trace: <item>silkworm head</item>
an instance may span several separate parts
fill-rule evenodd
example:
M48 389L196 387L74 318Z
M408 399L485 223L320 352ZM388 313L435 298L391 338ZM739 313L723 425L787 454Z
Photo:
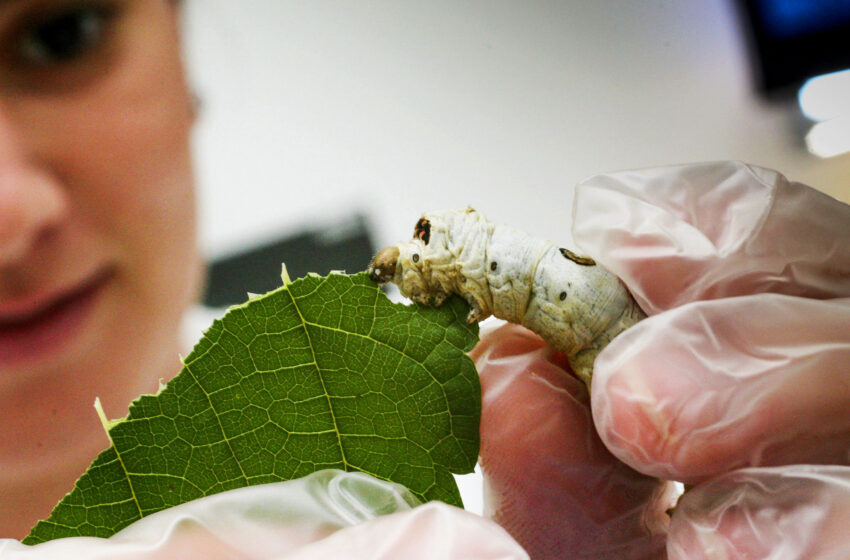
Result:
M396 246L399 250L395 273L394 282L398 284L401 292L404 296L420 302L427 302L433 295L433 289L429 282L430 277L429 254L424 242L419 239L404 243L400 243Z
M367 272L370 278L374 281L381 284L392 281L395 275L400 253L398 246L391 246L382 250L373 258L368 267Z

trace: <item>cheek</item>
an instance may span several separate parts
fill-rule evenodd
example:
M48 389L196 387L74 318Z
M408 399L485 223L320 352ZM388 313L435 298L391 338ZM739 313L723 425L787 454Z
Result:
M78 95L42 105L41 116L63 124L45 137L43 147L52 170L70 193L74 210L73 223L87 247L117 265L123 279L125 304L145 308L145 315L164 320L165 309L182 310L184 302L196 294L200 276L199 261L196 245L194 189L189 138L192 120L188 97L176 42L163 37L159 40L148 39L147 44L154 45L145 52L130 52L108 78Z
M78 207L84 215L81 222L91 229L91 235L110 258L114 258L135 284L134 289L141 291L149 309L153 309L159 299L177 299L181 292L193 290L189 283L194 283L192 270L196 265L195 203L188 137L189 124L170 99L153 99L147 100L147 106L135 106L127 110L108 113L99 129L100 133L88 137L86 151L103 154L98 159L78 153L77 165L68 166L67 185L76 191Z
M71 172L76 172L78 184L71 178L71 188L79 187L81 200L88 194L88 204L96 214L92 218L113 216L114 220L109 224L112 231L126 231L133 235L140 230L152 233L154 229L165 232L179 225L179 220L192 221L194 209L189 143L189 123L184 104L185 99L169 91L157 91L155 96L130 106L120 107L101 116L97 134L90 135L86 142L88 155L77 150L76 166L71 167ZM90 158L91 153L103 154L101 158Z
M187 133L186 129L167 123L147 123L143 126L131 126L125 121L109 128L110 132L100 138L103 150L109 156L91 164L79 174L81 184L88 184L88 192L79 195L90 212L89 219L99 227L100 232L113 238L127 248L134 246L149 250L158 244L157 250L168 251L167 243L185 245L180 241L194 241L195 202ZM126 135L117 134L123 128Z
M127 49L112 75L77 97L65 100L61 112L65 120L61 131L53 131L52 161L63 182L72 193L81 224L90 229L95 240L127 265L141 268L150 281L161 274L173 276L188 261L194 261L195 241L195 203L189 139L192 119L176 35L167 26L158 25L143 38L130 37L149 47L145 49ZM175 282L171 276L162 282Z

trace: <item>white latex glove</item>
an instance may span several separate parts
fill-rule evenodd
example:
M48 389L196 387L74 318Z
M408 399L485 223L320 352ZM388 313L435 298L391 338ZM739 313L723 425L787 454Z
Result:
M734 558L784 560L796 559L815 560L839 560L850 558L850 468L843 466L790 465L781 467L749 468L731 472L699 485L685 494L675 510L668 542L669 559L705 560Z
M617 337L597 358L591 391L594 422L607 447L621 460L643 473L693 483L720 476L688 493L675 515L668 547L669 558L807 558L850 558L850 290L850 207L770 170L729 162L628 172L591 178L576 190L574 234L577 245L621 278L651 317Z
M504 527L526 550L532 559L635 560L663 558L668 520L665 510L673 505L672 487L657 479L641 474L615 458L600 440L592 422L589 397L584 383L567 372L569 367L564 356L545 344L538 336L519 326L507 324L484 336L472 353L481 378L482 392L481 446L479 461L485 478L484 513Z
M145 517L108 539L85 537L59 539L33 546L26 546L14 540L0 540L0 560L43 560L79 558L89 560L160 560L178 558L245 560L285 560L325 558L368 559L422 558L519 560L528 558L521 548L496 524L460 509L436 502L416 507L418 502L405 488L359 473L325 470L298 480L242 488L200 499Z
M510 324L486 335L473 353L481 374L483 391L481 466L486 479L485 508L527 549L532 558L642 558L699 559L768 558L772 560L850 558L850 362L850 207L807 187L789 182L776 172L731 162L632 171L593 177L576 189L573 234L580 249L621 277L651 317L617 337L595 362L591 400L578 381L565 374L567 362L530 332ZM697 483L676 508L668 536L663 513L671 494L652 476Z

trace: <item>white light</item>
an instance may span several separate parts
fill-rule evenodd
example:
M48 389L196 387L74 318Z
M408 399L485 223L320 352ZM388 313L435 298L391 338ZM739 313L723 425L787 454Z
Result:
M799 89L798 100L803 114L810 119L817 121L823 121L850 114L850 70L845 70L816 77L809 80Z
M810 130L805 138L807 147L810 152L820 157L827 158L842 154L850 151L850 113L846 116L837 118L815 124Z

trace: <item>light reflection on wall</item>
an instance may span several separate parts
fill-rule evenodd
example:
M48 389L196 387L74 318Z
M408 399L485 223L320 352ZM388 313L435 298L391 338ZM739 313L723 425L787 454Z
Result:
M807 81L800 90L798 97L801 110L806 117L816 122L806 136L806 145L810 152L824 158L836 156L850 151L850 69L816 77Z

